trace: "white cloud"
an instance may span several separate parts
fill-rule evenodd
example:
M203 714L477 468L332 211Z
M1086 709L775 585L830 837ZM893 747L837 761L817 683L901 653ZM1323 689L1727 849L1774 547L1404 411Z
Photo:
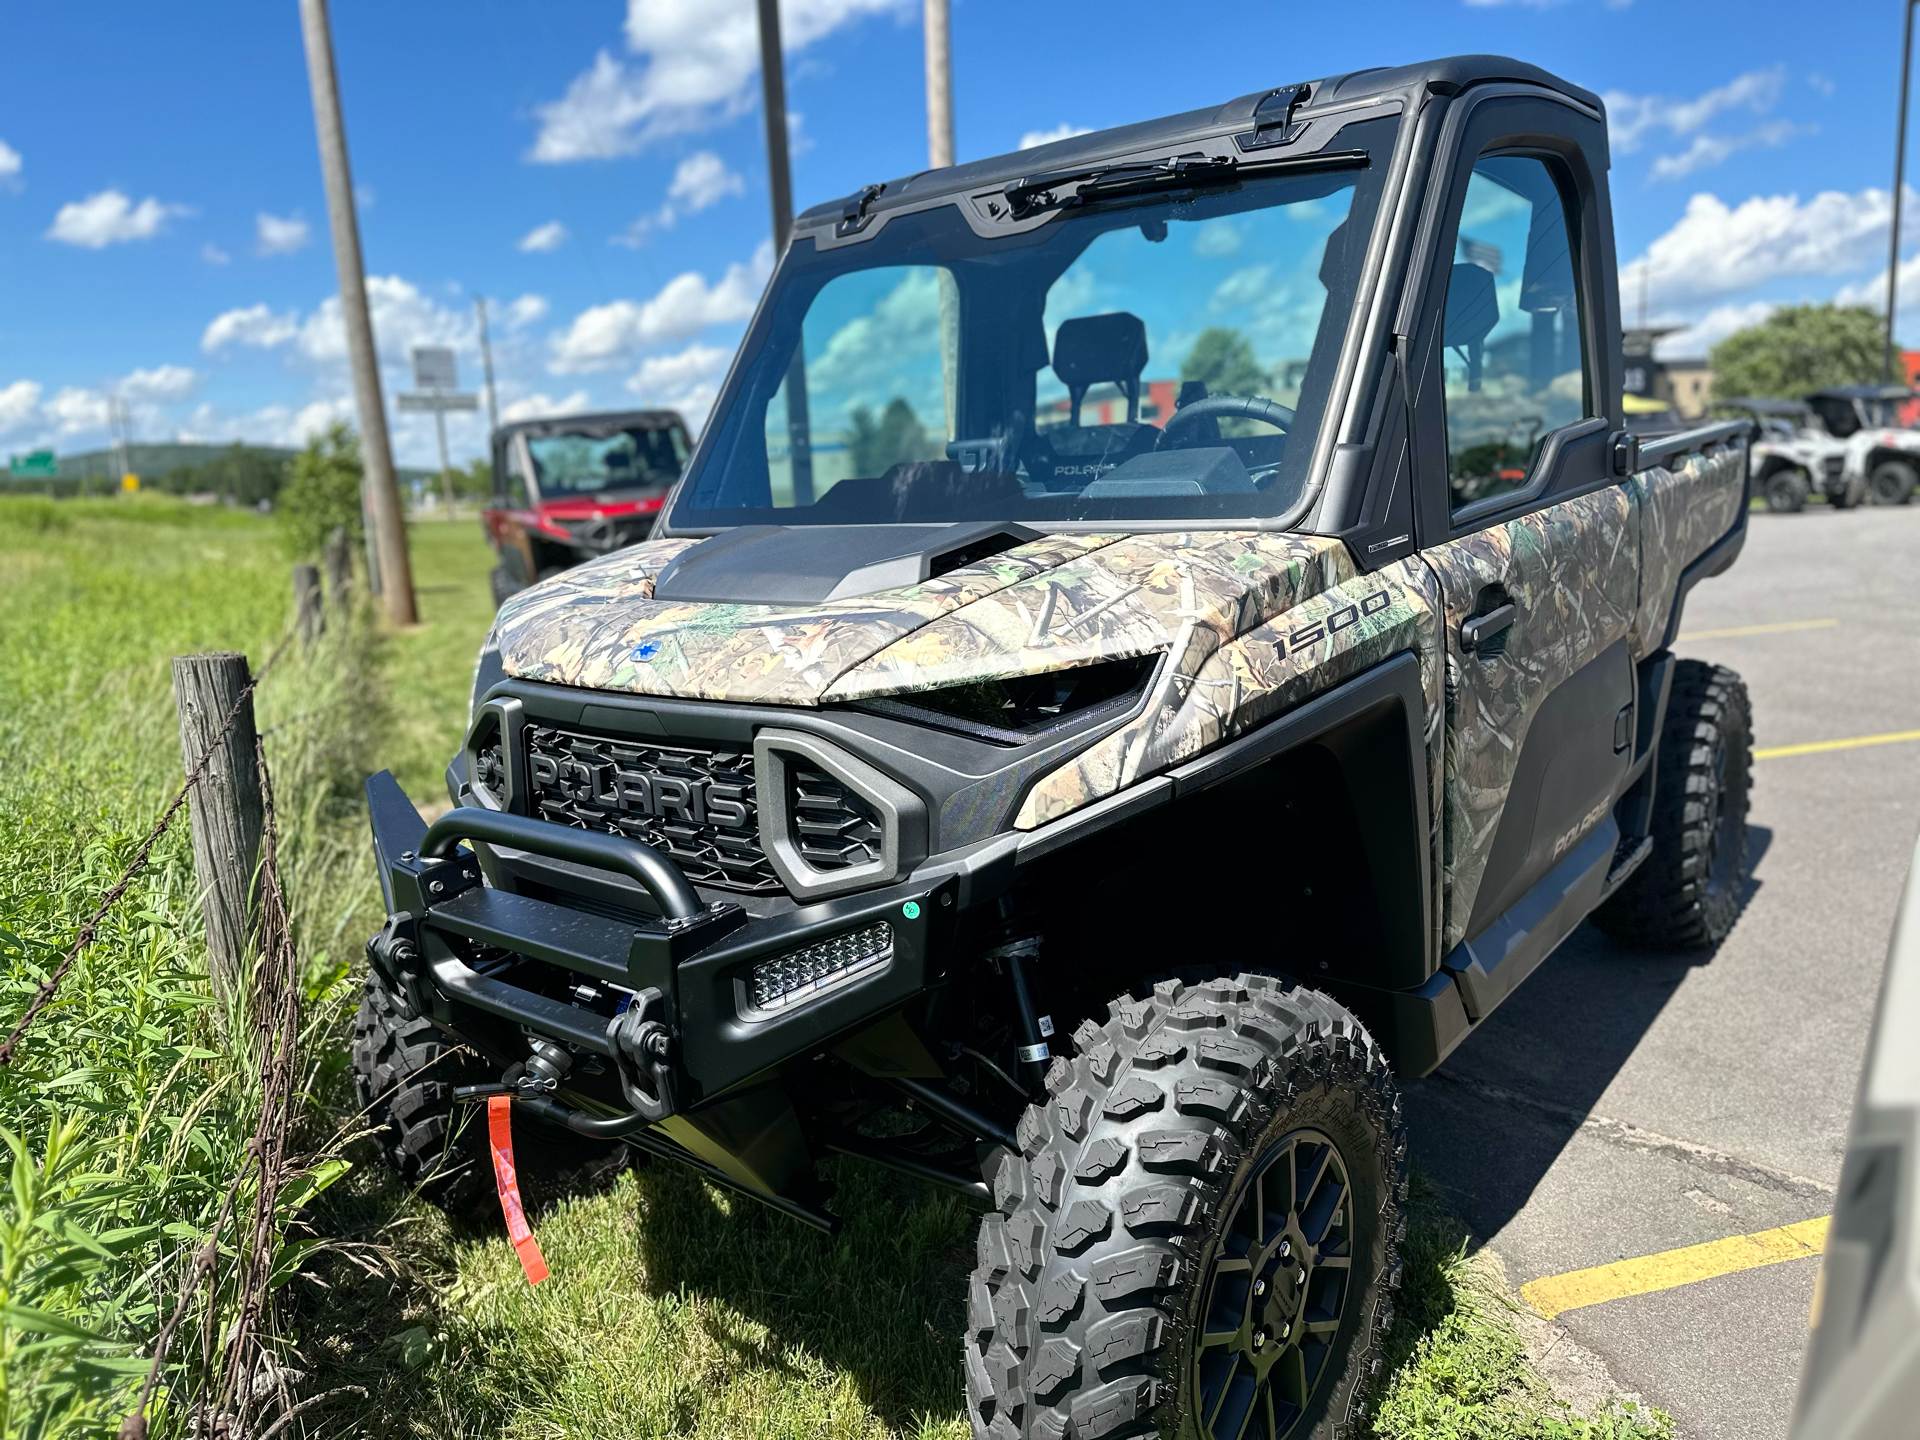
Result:
M159 233L170 218L191 213L188 207L164 203L151 196L135 205L126 194L113 188L60 207L46 238L85 248L100 249L112 244L151 238Z
M645 406L678 410L697 431L717 399L719 383L732 357L732 350L695 342L677 353L648 357L624 384Z
M727 196L744 194L744 179L727 166L723 159L712 151L698 151L681 161L669 186L668 198L682 213L691 214L709 208Z
M264 302L249 307L232 309L217 316L207 327L201 341L202 351L211 354L233 344L269 348L290 341L298 332L298 316L293 313L275 314Z
M608 368L621 363L636 349L689 339L708 325L745 320L751 315L772 264L771 245L764 241L750 262L731 264L719 282L710 286L699 272L688 271L669 281L653 298L643 302L619 300L582 311L564 332L554 338L549 369L555 373L576 373Z
M311 226L297 214L287 217L279 217L263 212L256 214L257 252L263 255L292 254L303 248L311 240Z
M230 263L230 255L211 242L207 242L202 245L201 254L204 261L210 264L221 266Z
M108 419L107 398L103 392L77 387L65 387L42 406L43 419L52 423L62 435L106 428Z
M1018 142L1018 149L1023 150L1085 134L1092 133L1089 127L1076 126L1070 122L1064 122L1050 129L1026 131Z
M549 253L561 247L569 237L569 231L565 225L556 220L536 227L521 239L517 246L520 251L530 253Z
M23 159L19 152L7 144L4 140L0 140L0 188L11 188L19 185L23 167Z
M370 275L366 283L373 328L382 361L402 366L415 346L447 346L471 352L478 342L474 318L464 309L456 311L438 304L400 275ZM295 347L304 359L318 363L344 363L346 358L345 326L338 295L329 297L300 324Z
M185 398L197 387L200 377L192 368L177 365L164 364L150 369L135 369L120 383L120 392L131 401L149 401L159 403L173 403Z
M577 390L560 399L556 400L543 393L530 394L507 403L501 410L501 421L509 423L552 416L582 413L593 409L591 400L586 390Z
M1752 147L1778 147L1804 132L1802 128L1789 121L1781 120L1767 123L1741 135L1729 137L1723 136L1697 135L1687 150L1678 154L1658 156L1650 172L1650 179L1661 180L1682 178L1698 170L1718 165L1735 152Z
M507 304L502 311L502 322L509 331L521 330L544 319L549 312L550 306L545 296L527 292Z
M1837 305L1866 305L1885 313L1887 271L1884 263L1872 278L1845 285L1833 297ZM1920 254L1905 258L1900 264L1898 276L1899 297L1904 307L1909 307L1920 300ZM1907 214L1911 213L1912 199L1909 195Z
M1753 301L1717 306L1694 323L1655 342L1655 358L1669 360L1705 358L1715 344L1738 331L1763 322L1776 307L1771 301Z
M1662 310L1685 310L1786 277L1843 276L1871 263L1885 241L1891 206L1888 192L1869 188L1853 194L1826 190L1803 203L1797 195L1755 196L1731 207L1714 195L1699 192L1690 199L1681 220L1651 244L1646 254L1621 267L1621 294L1630 297L1639 295L1642 271L1649 265L1648 288Z
M22 378L0 388L0 433L6 433L20 428L38 418L39 400L42 392L40 384Z
M671 228L682 217L711 207L727 196L745 193L745 179L729 168L717 154L703 149L680 162L669 186L667 198L658 210L636 220L621 234L612 238L615 243L637 248L658 228Z
M1786 79L1785 65L1743 73L1725 85L1710 90L1688 101L1655 95L1638 96L1622 90L1609 90L1603 97L1608 114L1609 136L1614 150L1629 154L1654 132L1663 130L1675 138L1684 138L1698 131L1717 115L1741 108L1757 115L1765 113L1779 100Z
M754 0L629 0L625 29L627 49L641 61L630 67L602 49L591 67L576 77L560 99L537 108L541 128L527 158L543 164L610 158L634 152L664 136L705 130L752 107L759 62L758 33ZM845 25L878 14L906 15L914 8L909 0L789 0L782 8L782 40L789 57Z

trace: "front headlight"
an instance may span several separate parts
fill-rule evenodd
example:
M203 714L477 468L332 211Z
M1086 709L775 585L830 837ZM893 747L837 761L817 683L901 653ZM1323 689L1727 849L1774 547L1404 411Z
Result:
M1099 711L1127 710L1150 682L1160 657L1147 655L1022 676L978 681L866 702L864 708L1005 744L1026 744Z

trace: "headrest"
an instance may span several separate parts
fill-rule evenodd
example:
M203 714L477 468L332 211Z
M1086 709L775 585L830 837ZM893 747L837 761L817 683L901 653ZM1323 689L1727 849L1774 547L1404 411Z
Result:
M1116 312L1066 320L1057 327L1053 349L1053 369L1061 381L1078 392L1096 383L1135 384L1149 360L1144 321L1129 312Z
M1443 341L1447 347L1476 347L1482 344L1500 319L1495 277L1490 271L1477 264L1462 261L1452 266L1445 311Z

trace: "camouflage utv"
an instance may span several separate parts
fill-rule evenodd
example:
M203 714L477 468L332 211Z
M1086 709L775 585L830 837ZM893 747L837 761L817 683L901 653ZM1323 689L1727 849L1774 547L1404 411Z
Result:
M368 789L390 920L374 941L354 1065L399 1172L456 1207L484 1192L484 1146L457 1101L486 1094L548 1152L618 1143L682 1163L805 1224L836 1226L821 1161L880 1164L975 1198L983 1208L963 1342L966 1406L981 1436L1329 1436L1360 1412L1393 1308L1407 1148L1393 1076L1431 1072L1586 917L1645 946L1712 947L1736 920L1747 861L1748 700L1736 675L1670 653L1689 587L1733 563L1746 533L1748 425L1723 423L1641 446L1625 427L1605 117L1598 97L1511 59L1469 57L1289 85L1195 112L871 187L802 216L656 535L508 598L480 657L466 742L447 770L454 810L428 828L386 774Z

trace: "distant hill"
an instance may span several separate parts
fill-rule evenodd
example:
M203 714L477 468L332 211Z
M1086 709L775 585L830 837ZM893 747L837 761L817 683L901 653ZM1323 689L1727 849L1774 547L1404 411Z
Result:
M136 442L128 447L128 467L144 479L156 479L172 470L188 466L200 467L232 453L232 444L184 442ZM59 479L117 478L115 454L110 448L59 456ZM299 452L287 448L247 445L242 447L249 455L284 464Z

